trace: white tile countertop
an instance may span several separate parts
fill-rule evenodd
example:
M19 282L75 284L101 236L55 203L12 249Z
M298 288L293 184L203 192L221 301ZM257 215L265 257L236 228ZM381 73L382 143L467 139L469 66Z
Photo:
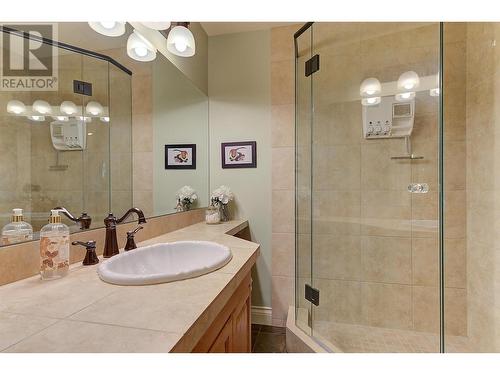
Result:
M8 352L189 352L194 347L254 264L259 252L260 245L232 236L248 226L248 222L244 220L234 220L220 225L208 225L202 222L141 242L138 246L182 240L200 240L213 241L229 247L233 255L232 260L217 271L195 278L163 284L140 286L121 286L108 284L100 280L96 272L98 265L91 266L73 265L67 277L52 281L43 281L37 276L0 286L0 351Z

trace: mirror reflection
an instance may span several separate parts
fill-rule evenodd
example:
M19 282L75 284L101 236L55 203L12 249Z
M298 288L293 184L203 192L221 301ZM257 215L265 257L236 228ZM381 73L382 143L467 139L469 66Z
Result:
M148 63L133 61L126 55L126 37L115 39L96 34L86 23L59 23L59 39L70 46L98 52L99 57L83 53L78 49L50 46L46 51L46 58L55 57L57 61L57 84L54 90L25 89L0 92L0 145L3 151L0 160L0 228L5 228L0 244L5 245L38 238L40 229L48 222L50 210L57 208L61 210L62 221L69 226L71 232L102 227L109 211L119 216L136 205L149 217L208 206L208 98L166 58L159 54L153 62ZM2 45L3 53L15 53L13 45L22 45L23 34L10 33L11 43ZM184 198L187 193L193 199L186 205Z

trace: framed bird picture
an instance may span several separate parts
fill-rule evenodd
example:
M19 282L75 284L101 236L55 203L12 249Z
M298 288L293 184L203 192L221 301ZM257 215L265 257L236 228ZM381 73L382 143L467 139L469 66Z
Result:
M165 145L165 169L196 169L196 144L172 144L170 145Z
M246 141L244 142L234 142L222 143L221 146L222 168L257 168L257 152L256 141Z

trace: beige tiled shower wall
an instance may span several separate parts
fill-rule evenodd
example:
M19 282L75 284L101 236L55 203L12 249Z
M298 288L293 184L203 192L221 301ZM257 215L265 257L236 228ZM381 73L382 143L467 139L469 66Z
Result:
M152 113L152 63L137 62L127 57L125 50L121 48L102 52L115 59L126 66L133 72L131 85L132 93L132 166L133 205L142 209L147 217L154 214L153 205L153 170L151 166L153 165L153 136Z
M281 326L285 325L288 306L293 305L294 287L294 194L294 76L294 60L293 35L301 25L294 25L285 27L275 28L271 30L271 68L272 154L272 319L273 325Z
M497 40L500 34L500 23L468 23L466 35L466 81L467 95L458 104L466 103L467 185L467 265L468 301L469 335L475 351L482 352L500 352L500 233L499 229L500 205L500 175L498 165L500 152L500 123L498 98L499 94L498 75L500 70L498 44Z
M313 139L313 217L314 223L313 282L321 291L321 304L314 311L314 319L429 332L437 332L439 328L437 221L438 217L437 154L438 99L423 91L417 94L414 132L412 136L413 152L425 158L419 161L396 161L389 158L405 152L403 139L379 140L365 140L362 136L361 106L359 100L359 85L363 79L374 76L383 82L396 81L401 73L413 69L421 76L437 74L439 67L439 24L398 24L314 23L314 53L320 53L320 71L313 75L314 116ZM273 142L273 318L282 319L285 301L293 301L292 292L282 286L292 287L290 274L276 275L275 264L279 262L283 271L283 256L286 240L293 244L293 185L284 184L281 175L292 168L293 159L286 170L287 148L293 144L293 85L293 34L298 27L274 29L272 36L273 134L279 134ZM446 144L446 215L447 270L446 277L446 332L453 335L467 335L465 252L465 144L464 111L457 110L445 114L448 120ZM446 42L453 55L446 56L450 66L448 80L453 85L449 99L465 97L464 66L456 62L464 52L463 43L464 25L454 25ZM409 182L427 182L431 188L428 194L409 194L406 189ZM305 257L299 267L307 269L309 260ZM293 262L293 250L289 250L288 261ZM304 249L308 243L304 235Z

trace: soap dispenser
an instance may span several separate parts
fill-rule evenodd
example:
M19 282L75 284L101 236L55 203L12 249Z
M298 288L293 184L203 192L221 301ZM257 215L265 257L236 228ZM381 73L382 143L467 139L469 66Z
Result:
M49 223L43 227L40 232L40 270L41 278L44 280L60 278L66 275L69 269L69 236L70 234L68 226L61 222L61 218L59 210L51 210L51 214L49 218Z
M2 245L9 245L15 243L21 242L28 241L33 239L33 230L32 226L28 223L24 221L23 214L23 209L18 208L13 209L12 222L4 226L2 230Z

